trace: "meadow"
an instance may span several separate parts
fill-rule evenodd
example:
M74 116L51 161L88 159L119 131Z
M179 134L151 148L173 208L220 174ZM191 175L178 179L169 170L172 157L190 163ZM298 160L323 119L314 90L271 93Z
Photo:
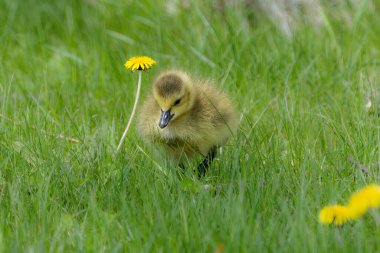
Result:
M227 5L220 9L209 1L191 1L175 10L168 10L165 1L150 1L72 0L62 1L2 0L0 7L0 252L367 252L380 252L380 212L374 210L361 219L342 226L324 226L318 222L318 214L323 205L346 202L351 193L370 183L380 183L380 6L378 1L349 1L345 4L335 5L326 0L321 5L321 23L299 22L290 35L284 32L266 15L240 5ZM231 95L241 113L241 124L238 134L224 147L204 178L198 179L190 164L183 174L168 161L155 155L154 149L142 141L134 123L119 155L115 155L115 149L128 120L134 100L138 75L123 68L126 59L136 55L148 55L157 61L157 66L143 74L142 99L149 93L151 81L161 71L172 68L180 68L200 77L213 79L217 85Z

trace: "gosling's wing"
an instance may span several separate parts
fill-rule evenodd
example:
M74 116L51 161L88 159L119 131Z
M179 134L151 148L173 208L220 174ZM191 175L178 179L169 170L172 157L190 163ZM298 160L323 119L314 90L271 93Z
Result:
M231 101L231 100L227 94L218 90L210 83L206 83L202 86L204 105L204 112L208 117L211 124L216 128L222 128L227 127L232 134L236 132L239 122L239 114L235 108L235 105Z

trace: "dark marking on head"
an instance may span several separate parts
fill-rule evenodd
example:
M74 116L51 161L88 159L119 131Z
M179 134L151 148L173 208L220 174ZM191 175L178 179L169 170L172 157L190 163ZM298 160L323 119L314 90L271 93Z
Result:
M159 78L156 82L156 88L159 95L164 98L177 93L181 91L182 90L183 82L181 78L179 76L171 74L169 74Z

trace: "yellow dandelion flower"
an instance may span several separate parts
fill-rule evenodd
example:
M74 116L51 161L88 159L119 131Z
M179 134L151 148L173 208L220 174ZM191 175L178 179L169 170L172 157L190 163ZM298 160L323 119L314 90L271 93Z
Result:
M147 70L151 68L152 66L156 64L156 63L152 58L145 56L137 56L129 59L128 59L124 65L126 68L132 71L141 70Z
M349 209L345 206L338 205L335 205L331 206L327 206L322 209L319 214L319 221L323 224L330 224L341 225L349 220L349 214L350 216Z
M334 205L336 206L327 206L322 209L319 214L319 219L321 223L326 224L330 224L341 225L346 222L350 220L355 220L359 218L365 214L370 208L380 208L380 185L370 185L353 194L350 199L348 205L344 206Z
M348 207L349 207L351 213L352 219L356 219L363 215L367 212L369 208L376 208L380 207L380 186L378 185L370 185L357 192L352 195L349 201Z
M127 60L124 66L128 69L132 71L134 71L139 70L138 77L137 89L136 93L135 100L130 118L129 117L128 123L124 131L122 136L116 149L117 153L120 149L127 134L129 130L134 116L137 108L138 101L140 96L141 82L142 71L139 71L142 70L147 70L151 68L156 63L152 58L145 56L136 56L138 57L133 57Z

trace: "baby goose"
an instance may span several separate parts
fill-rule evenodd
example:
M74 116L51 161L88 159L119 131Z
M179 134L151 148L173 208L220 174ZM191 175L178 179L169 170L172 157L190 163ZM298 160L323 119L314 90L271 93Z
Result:
M172 70L165 72L158 76L154 82L152 93L144 103L140 111L138 127L142 136L156 144L162 144L182 168L184 158L183 154L190 158L198 154L202 155L204 158L203 162L198 166L198 175L203 177L212 160L216 157L216 148L221 145L227 142L230 136L236 132L239 124L239 117L228 97L221 92L215 89L209 81L193 80L186 72Z

